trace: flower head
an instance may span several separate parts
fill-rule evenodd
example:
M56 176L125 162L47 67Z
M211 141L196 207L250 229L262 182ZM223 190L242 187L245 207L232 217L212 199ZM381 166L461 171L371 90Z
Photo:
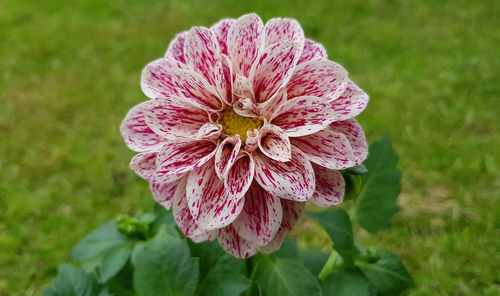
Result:
M121 132L129 148L140 153L133 158L130 164L132 170L149 182L155 200L169 210L172 206L176 222L186 237L198 242L216 238L225 250L238 257L249 257L258 251L271 252L277 249L301 215L307 201L322 207L336 206L343 200L345 181L339 171L359 164L367 157L367 145L363 131L354 118L367 106L368 96L348 78L347 71L337 63L328 60L326 52L322 45L305 37L301 27L295 19L275 18L264 24L257 14L249 14L236 19L224 19L209 28L193 27L190 31L179 33L171 42L164 57L150 63L143 70L141 81L142 91L151 99L131 108L121 126Z

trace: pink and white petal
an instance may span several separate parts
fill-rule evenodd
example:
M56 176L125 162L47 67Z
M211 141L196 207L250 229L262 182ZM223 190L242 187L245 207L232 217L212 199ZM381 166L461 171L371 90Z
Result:
M253 99L254 97L253 91L253 87L250 80L244 76L240 75L236 75L235 78L233 85L233 94L237 97L242 99L249 98Z
M334 130L329 126L323 130L310 135L291 139L291 144L302 151L310 161L327 168L337 170L344 169L355 166L355 157L348 138L343 134Z
M271 195L256 183L253 183L245 196L245 204L243 209L239 216L232 224L240 236L259 245L267 245L275 236L280 226L282 218L282 212L280 198Z
M271 123L278 126L283 129L286 135L290 137L298 137L315 133L326 128L333 121L329 104L321 98L308 96L304 96L302 97L297 97L284 102L274 113L271 119Z
M221 60L221 54L218 43L215 37L208 28L197 26L199 27L193 27L189 32L184 45L184 50L186 61L193 69L207 80L217 90L219 94L225 96L226 92L226 80L224 75L224 71Z
M369 100L369 96L355 84L351 81L349 81L346 88L344 92L340 97L335 100L331 101L331 107L333 111L333 116L336 121L344 120L352 118L358 115L365 109L367 105Z
M187 202L186 195L186 179L184 178L182 182L176 191L174 196L173 203L173 215L179 228L186 238L190 238L196 242L206 241L211 240L214 236L214 234L199 227L191 215Z
M279 232L283 231L288 232L293 228L300 218L305 208L305 202L298 202L290 200L282 199L281 202L283 216L282 221Z
M292 75L300 54L300 44L289 41L278 42L266 48L252 66L250 73L256 102L261 103L270 99L282 89L284 88L289 81Z
M266 254L270 254L276 251L280 248L286 237L286 232L284 231L278 231L272 240L266 245L262 246L259 248L259 252Z
M127 114L121 124L120 129L123 138L127 146L132 150L137 152L154 151L159 151L166 140L150 129L145 120L145 116L143 112L143 109L147 102L143 102L133 107Z
M269 122L273 114L279 106L288 100L286 89L284 89L270 99L264 102L257 105L257 109L260 116L264 118Z
M299 43L301 51L304 45L305 39L303 30L299 23L295 19L287 18L271 18L265 25L265 48L275 43L286 41L291 41Z
M217 148L215 155L215 171L217 175L220 179L225 179L230 169L235 162L239 153L241 146L241 139L239 135L236 134L223 140Z
M157 170L156 174L158 179L166 179L174 175L179 175L193 170L202 166L210 160L216 152L217 144L211 141L200 140L200 141L181 142L167 143L162 150L158 153L157 160Z
M244 204L244 199L240 199L239 201L235 201L231 198L229 193L225 188L223 183L218 177L214 170L215 169L212 161L197 169L192 171L189 175L186 188L188 205L192 215L197 224L202 228L206 230L213 230L225 227L233 222L240 213Z
M261 129L258 144L261 152L268 157L274 160L284 162L289 161L291 157L291 147L289 138L281 128L275 125L271 124L265 124Z
M257 150L252 154L255 164L255 179L266 191L275 196L286 199L298 201L306 201L310 199L314 191L315 183L314 171L309 161L301 151L292 146L292 156L290 161L286 162L280 162L269 158Z
M257 14L252 13L252 14L243 15L234 22L229 30L227 37L227 43L229 56L232 61L234 74L237 74L249 77L250 70L252 65L259 55L264 46L264 26L262 21Z
M343 177L341 173L337 171L328 169L317 164L313 164L316 180L316 189L312 197L309 201L320 207L332 207L338 205L342 202L344 196L345 186L345 182Z
M259 129L252 129L254 130L248 131L246 132L247 138L245 142L244 150L248 152L252 152L256 150L258 147L258 141L260 133Z
M259 113L257 107L257 105L249 98L244 98L246 99L241 99L235 102L233 106L233 111L237 114L244 117L248 117L257 118L259 117Z
M362 128L354 118L348 120L335 122L329 127L334 131L343 134L348 140L350 144L354 157L354 161L353 166L356 166L362 163L366 158L368 154L368 146L364 132Z
M210 29L212 33L215 37L216 38L219 45L220 51L223 55L228 55L227 40L228 33L230 28L234 23L236 19L228 18L227 19L223 19L213 25Z
M181 180L168 183L162 183L153 181L149 183L150 189L155 201L166 209L169 210L171 207L175 193L177 188L181 182Z
M129 164L130 169L140 177L148 181L153 180L155 175L156 169L156 161L158 153L156 152L146 152L140 153L135 155L131 160Z
M221 134L223 129L221 125L208 122L203 125L198 131L197 135L197 139L204 140L217 140Z
M184 98L176 97L164 97L149 101L144 104L143 111L145 116L145 120L147 124L154 132L162 137L170 140L175 139L196 139L199 130L205 123L209 122L209 117L207 112L193 105Z
M175 80L172 75L172 71L182 69L185 65L171 58L160 58L146 65L143 70L141 76L141 89L146 96L152 99L162 96L175 96L180 94L175 85Z
M165 54L165 57L174 59L180 62L185 64L186 62L184 55L184 45L188 32L184 31L185 32L178 33L170 43Z
M298 63L299 64L312 60L317 60L328 59L328 57L326 49L319 43L313 40L306 38L303 51Z
M221 57L222 66L225 80L226 80L226 94L222 96L222 100L228 105L232 105L233 101L234 103L235 98L233 94L233 73L232 64L228 56L223 54Z
M223 104L216 90L200 75L190 70L173 70L171 74L175 82L175 86L179 94L191 102L192 104L209 111L217 111L222 110Z
M227 176L224 180L224 185L226 189L229 193L231 197L234 201L238 201L246 194L252 183L254 177L255 171L255 165L253 159L249 153L241 152L236 161L229 170Z
M256 244L241 237L231 224L226 227L218 230L218 241L220 246L226 251L234 256L238 258L247 258L253 256L258 250L259 246Z
M288 98L290 99L302 96L313 96L322 98L329 101L338 98L344 91L347 85L348 79L347 77L348 73L342 66L334 62L327 60L314 60L297 65L293 74L287 86Z

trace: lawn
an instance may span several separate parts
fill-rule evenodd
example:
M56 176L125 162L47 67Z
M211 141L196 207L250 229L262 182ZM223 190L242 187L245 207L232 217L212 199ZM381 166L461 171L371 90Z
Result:
M0 295L38 295L55 274L58 264L68 260L71 248L85 233L122 212L133 213L152 209L152 198L146 183L129 171L128 162L134 153L123 144L118 126L129 108L146 99L139 87L140 70L148 62L161 56L175 33L197 25L209 25L224 17L235 17L254 10L265 20L275 16L293 16L302 24L307 36L322 42L328 50L330 58L345 66L354 80L372 96L369 106L359 118L371 143L385 131L390 134L403 172L403 192L399 200L401 210L393 221L393 227L377 235L362 234L365 244L390 250L401 258L415 278L416 286L408 295L500 295L500 57L500 2L493 0L406 1L402 0L350 1L274 1L264 0L243 2L194 0L182 1L134 1L130 0L96 1L20 1L0 1Z

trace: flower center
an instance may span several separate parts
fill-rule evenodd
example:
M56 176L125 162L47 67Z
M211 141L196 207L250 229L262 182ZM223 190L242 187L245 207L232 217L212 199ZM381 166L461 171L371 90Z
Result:
M240 115L234 112L233 108L226 108L223 112L220 122L223 128L223 133L229 136L236 134L240 136L243 144L245 143L247 136L246 132L254 129L258 129L262 126L263 122L260 118L245 117Z

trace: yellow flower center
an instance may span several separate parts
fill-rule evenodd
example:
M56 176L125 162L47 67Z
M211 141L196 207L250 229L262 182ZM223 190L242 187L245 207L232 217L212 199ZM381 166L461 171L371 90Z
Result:
M224 110L221 118L220 119L220 123L223 128L223 133L229 136L236 134L240 135L243 145L245 142L247 137L246 132L254 129L258 129L262 126L263 122L260 118L245 117L240 115L234 112L233 108L229 108Z

